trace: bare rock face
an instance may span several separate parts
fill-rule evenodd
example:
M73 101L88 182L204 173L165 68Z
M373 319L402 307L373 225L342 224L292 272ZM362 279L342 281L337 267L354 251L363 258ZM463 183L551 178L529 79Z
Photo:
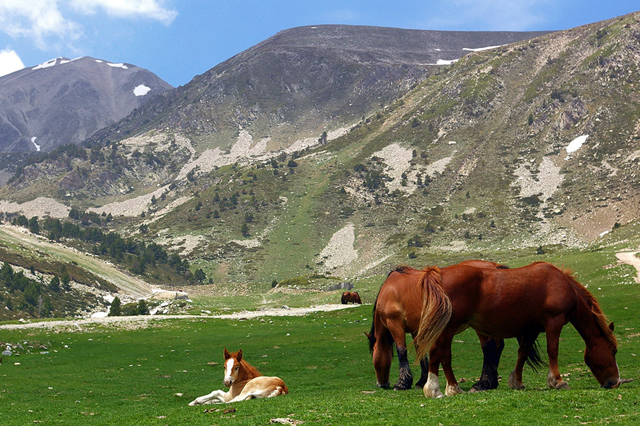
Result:
M82 142L98 130L121 119L156 95L173 88L168 84L147 70L128 64L116 64L88 57L76 59L57 58L34 67L26 68L0 78L0 152L21 152L50 151L63 144Z

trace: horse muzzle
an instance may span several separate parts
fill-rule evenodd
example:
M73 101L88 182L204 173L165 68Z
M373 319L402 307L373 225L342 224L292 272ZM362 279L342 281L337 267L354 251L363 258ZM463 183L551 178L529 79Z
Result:
M602 385L603 388L608 389L618 388L622 382L619 378L611 378L607 380Z
M224 386L229 387L232 385L233 381L233 379L231 378L224 378L223 382Z

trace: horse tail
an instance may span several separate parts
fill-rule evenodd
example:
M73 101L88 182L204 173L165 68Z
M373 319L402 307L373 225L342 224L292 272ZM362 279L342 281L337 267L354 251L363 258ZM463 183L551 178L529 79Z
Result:
M420 360L424 359L428 351L436 340L445 329L452 315L452 305L450 300L441 285L442 279L441 270L437 267L424 269L420 282L422 290L423 303L420 323L418 332L414 340L414 344L416 349L416 359Z
M538 373L538 369L546 366L546 364L540 355L540 345L537 339L536 339L526 359L526 363L530 366L535 373Z
M368 337L369 343L369 348L371 353L373 353L373 351L376 341L375 332L376 312L379 293L378 291L378 295L377 295L373 305L371 328L370 332L368 335L365 331L365 335Z

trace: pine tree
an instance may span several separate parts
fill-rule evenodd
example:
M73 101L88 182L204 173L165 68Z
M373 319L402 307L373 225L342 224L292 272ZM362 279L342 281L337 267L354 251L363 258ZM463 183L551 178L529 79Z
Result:
M110 307L109 311L108 316L120 316L121 314L121 302L119 298L115 297Z

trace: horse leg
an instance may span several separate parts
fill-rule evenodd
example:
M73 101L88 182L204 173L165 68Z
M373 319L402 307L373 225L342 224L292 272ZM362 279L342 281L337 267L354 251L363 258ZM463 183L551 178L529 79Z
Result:
M439 398L444 396L440 390L438 376L438 368L441 363L447 381L447 385L445 393L448 397L464 392L460 389L451 367L451 343L453 338L452 334L445 331L441 335L430 349L429 356L429 370L427 382L423 388L424 396L430 398Z
M430 350L429 355L429 359L428 378L426 383L423 388L423 392L426 398L440 398L444 396L440 390L439 385L438 371L440 363L440 357L438 351L438 349L435 344Z
M480 340L483 356L483 364L481 376L478 382L473 385L470 392L474 392L495 389L498 387L498 371L497 371L501 355L504 348L504 339L494 339L477 333Z
M413 378L408 359L405 330L403 326L390 328L391 334L396 344L396 348L399 364L399 377L397 382L394 386L394 390L406 390L411 388L413 383Z
M230 392L225 392L221 390L215 390L209 394L199 397L189 403L189 406L203 405L208 404L214 404L228 402L231 398Z
M447 383L445 391L445 396L453 396L464 392L459 386L454 374L451 363L452 358L451 349L451 344L454 336L453 334L443 339L441 347L441 363Z
M426 356L425 358L420 361L421 374L420 378L416 384L416 387L421 388L423 388L426 383L428 379L428 360Z
M528 356L532 349L539 333L535 333L530 335L524 336L518 339L519 341L518 357L514 369L509 375L508 384L509 388L516 390L522 390L526 388L522 381L524 365Z
M377 384L378 388L390 388L389 377L390 369L391 367L393 347L391 342L389 342L386 336L380 335L377 338L373 351L373 363L376 374Z
M547 380L547 385L553 389L570 389L569 385L562 378L559 371L558 359L559 347L559 340L561 329L564 324L561 320L555 319L546 323L545 326L547 341L547 351L549 358L549 372Z

